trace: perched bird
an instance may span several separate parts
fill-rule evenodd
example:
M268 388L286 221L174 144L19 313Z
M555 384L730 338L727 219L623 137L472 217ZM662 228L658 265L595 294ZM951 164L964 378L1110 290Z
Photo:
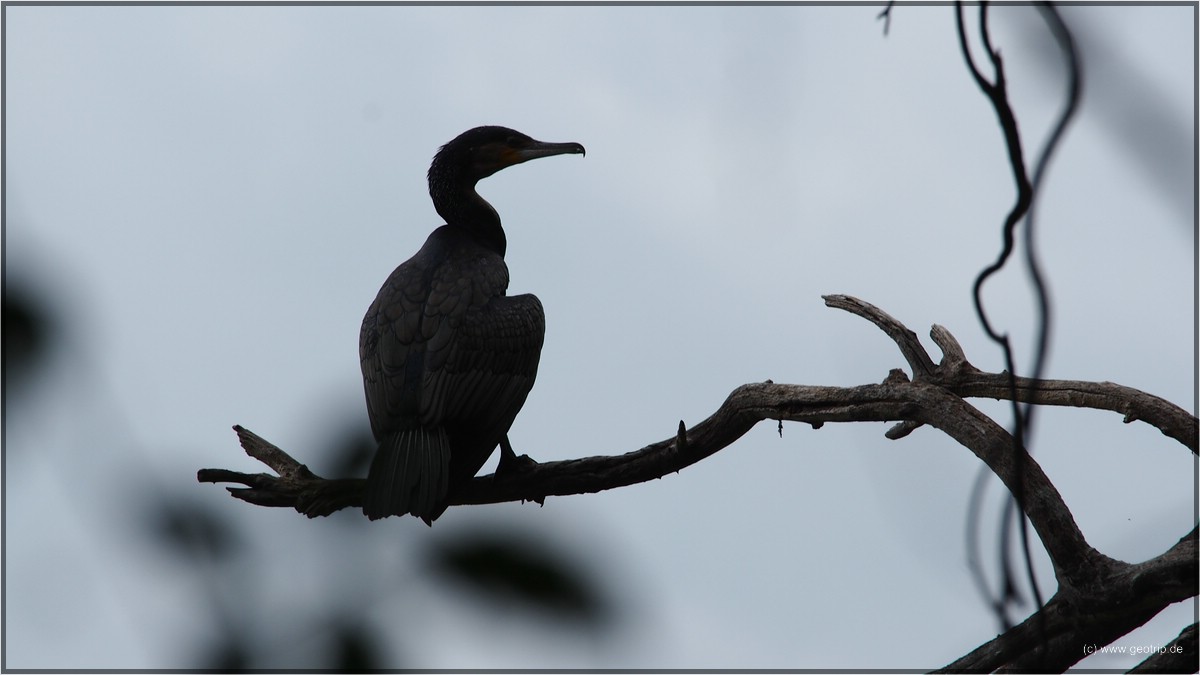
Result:
M391 273L365 315L360 332L360 357L370 423L378 448L369 470L363 511L371 519L412 513L430 524L447 508L447 498L476 474L498 445L502 448L500 473L509 469L517 458L506 435L534 383L544 338L545 318L541 302L533 295L506 296L510 276L505 262L506 238L497 211L474 190L477 182L504 168L533 159L563 154L585 154L579 143L544 143L506 127L482 126L464 132L437 151L428 173L429 190L436 210L447 223L433 231L419 251Z

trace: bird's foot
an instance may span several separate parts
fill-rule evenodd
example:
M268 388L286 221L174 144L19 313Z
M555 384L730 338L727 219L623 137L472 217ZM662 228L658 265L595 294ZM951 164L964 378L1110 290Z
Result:
M516 455L506 435L501 442L501 457L495 473L496 480L504 480L518 476L536 467L538 463L527 455ZM540 505L544 505L545 496L528 498ZM523 498L522 502L527 501Z
M502 479L517 475L529 470L538 465L538 462L534 460L527 455L520 455L503 453L495 473L498 478Z
M497 478L503 478L513 475L517 475L532 468L538 464L538 463L527 455L516 455L506 435L500 442L501 454L497 469L495 473Z

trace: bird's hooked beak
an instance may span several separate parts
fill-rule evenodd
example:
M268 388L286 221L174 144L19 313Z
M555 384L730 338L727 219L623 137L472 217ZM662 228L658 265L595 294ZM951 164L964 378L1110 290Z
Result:
M573 142L559 143L552 143L537 141L533 141L529 146L515 149L514 153L517 157L513 164L538 158L564 154L586 154L585 148L581 144Z
M483 175L490 175L502 169L535 159L564 154L585 154L585 148L581 144L572 142L560 143L543 142L527 138L511 139L499 148L489 161L485 154L483 158Z

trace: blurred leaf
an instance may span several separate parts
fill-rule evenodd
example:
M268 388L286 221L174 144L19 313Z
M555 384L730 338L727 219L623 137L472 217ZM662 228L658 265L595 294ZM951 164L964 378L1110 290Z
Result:
M47 314L28 294L6 288L3 297L3 313L2 317L5 382L19 386L23 384L45 353L51 328Z
M333 670L343 672L367 672L377 670L383 667L381 656L375 641L364 626L343 622L337 622L334 628L335 636Z
M200 668L204 670L224 673L244 671L250 667L249 649L238 639L229 635L220 643L210 650L205 652L200 658Z
M150 525L151 534L166 547L189 558L200 556L220 558L229 554L239 542L227 522L206 508L177 501L169 501L154 509Z
M365 477L377 447L368 427L356 424L339 435L328 455L331 459L329 475L339 477Z
M544 545L520 538L502 538L493 534L471 536L434 549L433 567L436 571L465 586L476 590L495 601L510 604L515 602L540 611L583 624L599 624L606 618L607 608L601 593L576 566Z

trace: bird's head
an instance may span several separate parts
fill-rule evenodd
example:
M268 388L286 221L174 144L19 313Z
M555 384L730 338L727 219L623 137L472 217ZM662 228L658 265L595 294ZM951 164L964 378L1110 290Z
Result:
M520 132L502 126L480 126L464 132L441 148L435 157L429 171L431 187L437 177L456 173L459 180L474 182L487 177L507 167L538 158L564 154L585 154L585 148L579 143L551 143L538 141Z

